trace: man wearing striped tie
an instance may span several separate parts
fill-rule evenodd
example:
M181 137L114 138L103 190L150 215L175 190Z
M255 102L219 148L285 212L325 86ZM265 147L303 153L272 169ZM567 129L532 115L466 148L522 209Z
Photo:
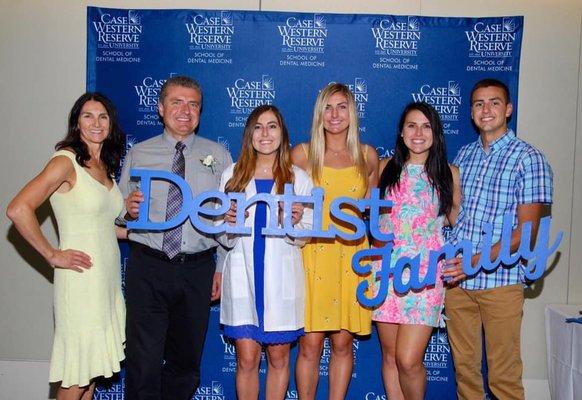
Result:
M208 321L210 301L220 297L221 272L215 269L215 254L217 245L212 236L197 231L187 219L182 225L163 232L151 231L130 231L131 250L126 272L127 321L126 398L133 400L189 400L200 383L200 362ZM202 107L202 92L198 83L187 76L175 76L168 79L161 88L158 109L164 124L164 133L132 146L125 159L119 185L126 199L127 219L138 218L139 204L144 200L143 195L130 179L129 172L132 168L166 170L183 177L190 186L193 196L205 191L218 189L222 171L233 161L224 146L195 135ZM182 195L176 185L160 180L153 180L150 194L150 221L165 221L175 216L182 209Z

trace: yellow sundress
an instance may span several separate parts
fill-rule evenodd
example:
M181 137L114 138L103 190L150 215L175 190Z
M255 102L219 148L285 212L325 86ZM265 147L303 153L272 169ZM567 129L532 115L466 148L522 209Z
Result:
M305 332L346 330L355 334L362 335L371 334L371 311L361 306L356 297L356 288L361 281L365 279L354 272L351 266L352 257L355 252L368 247L368 238L364 237L355 241L346 241L338 238L334 239L312 239L303 249L303 254L306 282ZM366 191L365 178L360 175L356 166L338 169L329 167L323 167L321 182L315 186L320 186L325 190L322 222L325 230L330 223L334 223L341 231L353 230L353 228L339 225L339 221L332 221L329 212L330 204L335 198L345 196L358 199L364 198Z

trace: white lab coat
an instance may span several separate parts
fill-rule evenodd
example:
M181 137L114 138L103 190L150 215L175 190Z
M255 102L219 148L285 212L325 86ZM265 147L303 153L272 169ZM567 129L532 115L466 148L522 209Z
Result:
M269 331L285 331L296 330L304 327L304 271L300 246L304 244L305 240L279 237L265 237L264 277L264 330ZM253 244L255 232L248 236L240 236L222 235L217 238L220 242L231 248L224 261L220 315L220 322L229 326L252 325L258 326L258 319L255 302L253 259ZM295 177L294 187L296 195L310 195L312 187L311 179L302 169L293 166ZM302 220L295 226L299 229L312 229L312 208L305 207ZM234 163L223 172L219 188L223 191L227 181L233 176ZM245 221L247 227L254 227L255 204L248 208L249 214ZM254 179L249 182L245 190L246 198L251 197L257 193ZM269 212L267 212L267 225L269 220ZM274 184L271 194L276 190Z

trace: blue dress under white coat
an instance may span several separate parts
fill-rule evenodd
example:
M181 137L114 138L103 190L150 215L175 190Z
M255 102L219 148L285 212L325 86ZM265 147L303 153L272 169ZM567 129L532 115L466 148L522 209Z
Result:
M269 220L266 206L259 203L248 207L249 214L244 223L254 232L249 236L236 236L222 235L217 239L230 248L224 262L220 317L221 324L225 325L225 335L234 338L248 337L265 344L293 342L301 333L304 326L304 273L300 248L305 242L298 239L255 235ZM310 195L312 187L311 180L303 170L294 167L295 180L294 185L295 193L299 195ZM273 180L256 180L252 179L245 189L245 194L248 199L259 192L274 192ZM311 229L312 211L307 207L300 222L296 225L296 229ZM222 191L233 174L234 164L224 171L221 181Z

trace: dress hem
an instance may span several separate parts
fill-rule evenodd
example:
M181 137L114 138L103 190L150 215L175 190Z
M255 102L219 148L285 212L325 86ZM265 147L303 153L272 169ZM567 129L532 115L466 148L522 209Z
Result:
M56 383L61 382L60 387L67 388L74 386L84 387L90 385L94 380L98 378L102 378L109 379L114 375L121 372L121 362L125 361L125 357L124 357L118 360L118 364L117 369L112 369L109 371L99 373L87 379L87 381L81 380L77 383L78 382L69 382L63 383L63 378L49 378L49 383Z

